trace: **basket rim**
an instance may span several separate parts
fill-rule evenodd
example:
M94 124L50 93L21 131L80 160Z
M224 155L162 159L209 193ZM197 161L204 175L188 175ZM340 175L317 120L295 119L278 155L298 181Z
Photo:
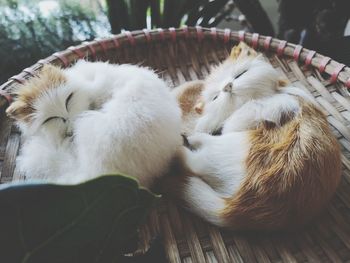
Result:
M232 31L231 29L205 28L200 26L192 27L184 26L176 29L172 27L165 29L160 28L151 30L146 29L131 31L125 31L119 34L104 38L97 38L88 42L83 42L79 45L69 47L65 50L57 52L39 61L33 65L24 69L18 74L12 77L0 86L0 108L2 109L8 106L12 102L11 92L11 88L16 85L21 84L26 80L34 76L39 69L45 64L53 64L65 67L68 67L72 62L87 56L95 58L97 53L102 53L106 55L108 51L125 47L131 47L139 44L160 42L167 41L176 42L180 40L186 40L191 39L200 42L209 39L213 41L223 41L223 43L236 42L243 41L259 51L276 53L280 57L285 56L293 59L308 66L312 67L322 73L324 72L330 75L330 82L333 84L338 81L350 89L350 68L332 59L317 52L289 42L268 36L261 35L257 33L250 33L243 31Z

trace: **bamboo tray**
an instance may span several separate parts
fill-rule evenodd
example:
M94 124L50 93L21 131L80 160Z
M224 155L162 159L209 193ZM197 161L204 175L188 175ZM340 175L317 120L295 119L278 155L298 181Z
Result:
M343 178L336 195L324 214L302 231L290 234L283 233L277 234L240 233L216 228L187 213L165 198L159 207L151 213L148 222L141 230L142 240L145 246L148 240L160 233L162 237L169 262L340 262L350 262L350 106L350 68L317 53L292 44L269 37L241 32L232 32L228 29L222 30L197 27L193 28L184 27L180 29L173 28L128 32L105 39L94 40L55 54L22 71L0 87L0 183L8 182L14 179L26 179L16 170L15 160L20 144L20 133L9 119L5 116L4 111L11 99L11 90L20 83L31 77L46 63L51 63L65 67L84 57L90 60L108 60L113 63L132 63L145 65L155 69L173 87L189 80L202 79L208 74L211 65L219 63L227 57L232 46L241 40L266 54L272 65L276 68L296 86L304 86L309 90L321 107L327 114L334 133L338 139L342 149Z

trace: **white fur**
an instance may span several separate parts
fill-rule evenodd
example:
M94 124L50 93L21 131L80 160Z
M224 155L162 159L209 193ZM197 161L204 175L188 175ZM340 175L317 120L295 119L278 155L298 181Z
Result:
M190 144L196 147L193 151L186 148L184 150L184 159L189 168L211 186L220 196L230 197L236 189L238 189L242 180L244 172L244 159L248 152L249 144L246 132L233 132L219 136L212 136L208 134L201 133L197 133L189 137L188 140Z
M121 172L137 178L143 186L149 187L153 183L154 179L162 175L182 141L180 134L181 120L181 113L176 101L166 84L154 73L148 69L130 65L113 65L106 63L81 61L63 72L67 79L67 83L55 89L50 89L37 100L34 107L36 109L31 127L23 129L26 140L22 148L18 163L19 168L30 178L44 178L51 181L63 183L77 183L104 174ZM44 124L44 120L53 116L60 116ZM66 110L66 99L73 92L71 99ZM73 132L73 137L68 136Z
M221 219L219 214L220 210L224 209L225 203L223 199L219 196L217 192L210 187L210 185L205 182L200 178L196 177L188 177L188 182L184 185L183 198L187 206L187 209L189 209L195 213L200 215L208 221L220 226L225 226L225 222Z
M267 97L276 93L278 82L278 73L270 64L265 61L263 57L259 56L254 59L252 58L248 58L240 63L234 63L230 60L227 60L212 73L206 82L203 94L205 104L203 117L199 118L195 131L204 132L210 133L223 126L224 121L237 109L250 100L265 97ZM224 87L228 84L232 84L232 92L223 92ZM237 79L236 76L245 71L247 71Z
M53 140L38 135L34 135L26 139L22 146L20 154L17 159L17 165L20 171L29 179L40 179L52 182L56 181L60 175L72 172L71 170L76 160L73 152L71 148L72 144L67 140L58 146Z
M236 64L228 60L215 71L209 78L206 84L206 88L203 94L206 103L203 114L198 121L195 134L187 139L194 150L183 147L184 159L185 163L194 174L200 178L191 178L186 185L183 198L189 209L216 225L225 226L219 215L220 211L224 208L224 201L223 197L228 198L233 196L239 189L246 175L245 161L250 147L248 131L254 129L264 121L272 122L277 126L282 125L281 120L282 112L294 115L301 109L297 97L300 96L307 99L308 95L299 89L292 87L285 88L280 91L277 87L279 77L277 71L260 57L253 59L248 59L242 63ZM222 91L229 82L233 85L232 92ZM222 136L212 136L211 134L222 127ZM233 77L243 70L248 71L237 79ZM213 100L216 95L217 99Z
M281 119L282 113L293 113L294 116L300 109L299 104L296 98L287 94L276 94L273 96L256 100L250 100L237 110L226 120L224 124L222 133L225 133L237 131L244 131L254 129L260 124L265 121L271 122L278 126L282 125L281 124Z
M197 150L191 151L186 148L183 149L185 163L189 169L199 177L188 177L188 182L184 185L184 189L182 197L188 209L210 222L216 225L225 226L225 222L220 217L220 212L225 206L224 198L230 198L237 192L243 179L245 174L244 159L248 152L249 144L246 132L238 132L234 133L230 133L220 136L212 136L208 134L198 133L188 138L190 144L196 146Z

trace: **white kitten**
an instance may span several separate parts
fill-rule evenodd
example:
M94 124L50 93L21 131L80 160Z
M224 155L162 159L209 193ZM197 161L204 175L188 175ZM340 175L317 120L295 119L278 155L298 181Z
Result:
M16 119L26 139L18 159L18 168L31 178L49 178L55 182L74 183L89 179L102 174L120 172L136 177L143 186L148 186L165 171L169 163L182 141L180 134L180 111L166 84L154 73L148 69L130 65L113 65L106 63L81 61L70 68L63 70L50 66L45 67L38 77L31 79L17 91L17 100L8 108L7 113Z

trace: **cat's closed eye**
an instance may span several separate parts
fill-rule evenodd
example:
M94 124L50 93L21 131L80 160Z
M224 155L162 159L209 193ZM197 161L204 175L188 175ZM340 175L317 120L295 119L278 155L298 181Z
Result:
M73 92L71 93L70 94L67 98L65 104L65 106L68 113L68 107L71 100L74 94Z
M244 70L244 71L235 76L234 79L237 79L247 72L249 70Z
M63 118L58 116L53 116L48 118L41 124L43 125L47 123L52 120L59 119L60 119L64 122L65 122L67 121Z
M211 100L213 101L217 99L218 97L218 95L217 95Z

